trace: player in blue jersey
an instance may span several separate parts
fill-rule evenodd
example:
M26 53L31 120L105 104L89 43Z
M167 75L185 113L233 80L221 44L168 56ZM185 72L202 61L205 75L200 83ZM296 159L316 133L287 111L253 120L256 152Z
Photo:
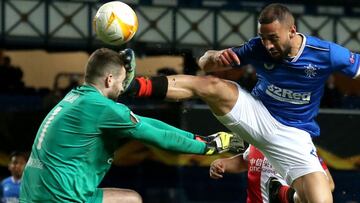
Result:
M3 180L0 185L0 196L1 200L0 201L3 203L8 203L17 202L19 201L19 197L20 187L22 175L25 165L27 161L27 156L26 154L22 152L15 151L11 153L8 168L11 174L11 176Z
M360 55L332 42L324 41L312 36L307 36L296 31L293 15L286 6L279 4L270 4L261 11L258 21L258 32L259 36L240 46L218 51L212 50L208 51L199 59L199 67L208 72L231 68L237 68L248 63L255 67L258 78L258 82L250 94L235 83L210 76L192 76L180 75L148 79L137 78L131 89L138 97L165 97L171 100L181 100L195 97L199 97L207 103L219 121L232 131L262 151L272 165L296 191L297 195L296 202L310 202L315 203L332 202L332 196L327 177L319 162L311 136L319 136L320 130L315 120L318 113L320 101L323 94L324 83L332 72L339 72L353 78L360 78Z

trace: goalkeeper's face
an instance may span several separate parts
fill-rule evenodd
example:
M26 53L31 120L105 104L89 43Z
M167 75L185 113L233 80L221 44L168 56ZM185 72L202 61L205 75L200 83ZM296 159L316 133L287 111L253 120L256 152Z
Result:
M124 90L123 84L125 79L126 73L125 68L123 67L121 67L121 70L119 75L114 75L113 78L112 83L110 85L111 90L110 91L108 96L110 99L117 100L117 99Z

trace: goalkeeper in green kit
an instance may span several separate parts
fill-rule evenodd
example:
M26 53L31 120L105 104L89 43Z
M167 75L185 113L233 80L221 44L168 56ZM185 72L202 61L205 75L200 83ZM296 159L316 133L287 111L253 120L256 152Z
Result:
M135 139L173 152L210 155L227 151L238 152L243 146L242 141L227 133L217 133L206 137L202 137L179 129L157 120L136 115L126 106L116 102L117 98L127 87L133 79L135 69L134 54L129 48L119 53L103 48L95 51L88 60L85 73L85 83L69 92L49 113L41 124L32 147L31 155L24 171L20 194L20 202L111 202L142 202L140 195L133 190L114 188L97 188L104 176L110 168L115 150L128 139Z

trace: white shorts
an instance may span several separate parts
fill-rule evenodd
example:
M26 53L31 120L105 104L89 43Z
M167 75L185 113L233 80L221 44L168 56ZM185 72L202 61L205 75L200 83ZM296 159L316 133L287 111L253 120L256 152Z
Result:
M223 116L216 116L216 118L230 130L239 135L246 141L261 150L278 173L286 180L287 184L291 185L294 180L307 174L318 171L324 172L316 153L316 149L308 132L292 127L287 126L277 121L269 112L260 100L256 99L249 93L238 85L239 95L236 103L230 112Z

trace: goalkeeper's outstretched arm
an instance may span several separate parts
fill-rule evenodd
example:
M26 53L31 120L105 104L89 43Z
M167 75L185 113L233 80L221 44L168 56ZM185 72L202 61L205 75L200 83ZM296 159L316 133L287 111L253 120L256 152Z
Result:
M164 149L182 153L201 154L210 155L229 151L237 153L243 149L243 141L229 133L221 132L208 136L210 138L206 142L195 139L195 135L189 132L181 130L162 122L157 122L153 119L149 119L145 117L140 117L139 121L135 127L127 130L120 134L124 134L128 137L136 139L144 142Z

